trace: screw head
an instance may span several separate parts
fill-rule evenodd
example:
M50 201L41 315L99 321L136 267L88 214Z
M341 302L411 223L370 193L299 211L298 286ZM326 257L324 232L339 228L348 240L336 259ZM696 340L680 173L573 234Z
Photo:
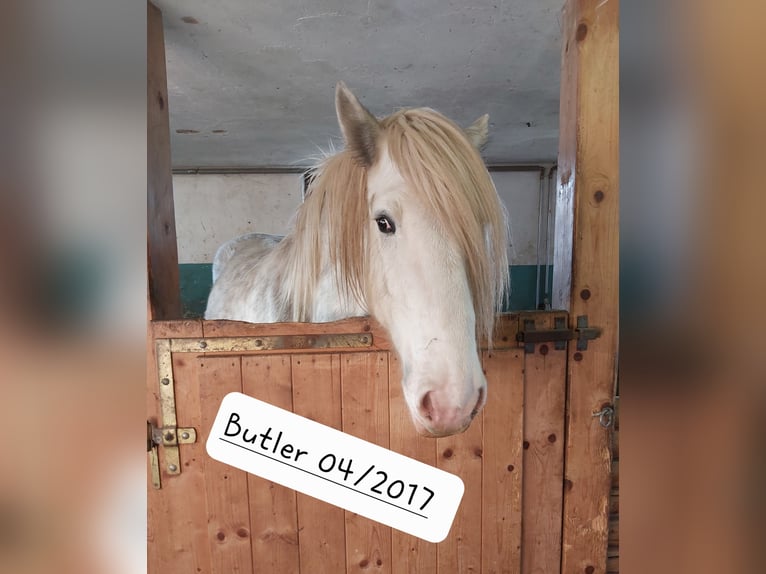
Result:
M207 348L208 345L206 341L200 341L199 346L203 349Z
M169 471L174 472L176 472L178 468L175 464L170 464L168 467Z
M170 383L169 378L162 378L161 380L161 384L164 385L168 385Z
M182 438L184 439L188 439L190 438L190 434L187 432L183 432L181 435Z

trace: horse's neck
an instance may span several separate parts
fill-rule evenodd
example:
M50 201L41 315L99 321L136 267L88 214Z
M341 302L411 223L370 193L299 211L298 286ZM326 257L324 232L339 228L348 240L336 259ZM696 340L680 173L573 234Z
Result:
M314 300L312 322L327 322L355 316L362 316L367 314L367 310L352 297L348 297L339 290L333 271L328 267L321 275L314 293Z

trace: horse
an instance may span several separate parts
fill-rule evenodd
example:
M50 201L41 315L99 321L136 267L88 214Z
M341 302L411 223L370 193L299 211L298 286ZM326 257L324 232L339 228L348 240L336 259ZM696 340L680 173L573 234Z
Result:
M463 432L485 405L487 383L479 359L478 340L485 338L491 343L495 317L508 291L507 214L479 152L487 139L488 115L484 115L465 130L431 108L404 108L380 120L368 111L342 81L335 88L336 113L345 144L343 150L324 159L313 172L304 201L295 215L285 238L253 233L234 239L218 248L213 265L214 282L204 317L260 323L289 321L327 322L355 316L371 316L387 330L402 364L403 393L417 433L435 438Z

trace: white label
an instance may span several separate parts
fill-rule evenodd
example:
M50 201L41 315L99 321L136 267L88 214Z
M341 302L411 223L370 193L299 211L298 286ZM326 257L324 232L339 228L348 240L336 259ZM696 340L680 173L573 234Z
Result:
M431 542L441 542L448 534L464 492L464 483L457 476L240 393L229 393L223 400L206 444L208 455L217 460Z

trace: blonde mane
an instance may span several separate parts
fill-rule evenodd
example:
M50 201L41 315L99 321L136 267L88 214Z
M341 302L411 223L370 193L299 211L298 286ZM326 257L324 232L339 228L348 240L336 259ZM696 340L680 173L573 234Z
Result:
M391 159L412 191L414 197L433 213L439 226L463 258L476 316L477 335L492 339L495 313L501 309L508 288L507 227L505 211L479 153L469 141L463 130L442 115L427 107L399 111L380 121L381 134ZM296 322L309 320L313 306L312 292L326 264L334 268L338 288L343 296L363 303L367 290L367 246L370 218L366 186L366 171L349 151L345 150L323 161L311 179L306 198L295 219L295 231L284 239L287 263L282 280L285 288L283 306ZM329 261L322 261L315 255L323 252L323 244L329 245Z

